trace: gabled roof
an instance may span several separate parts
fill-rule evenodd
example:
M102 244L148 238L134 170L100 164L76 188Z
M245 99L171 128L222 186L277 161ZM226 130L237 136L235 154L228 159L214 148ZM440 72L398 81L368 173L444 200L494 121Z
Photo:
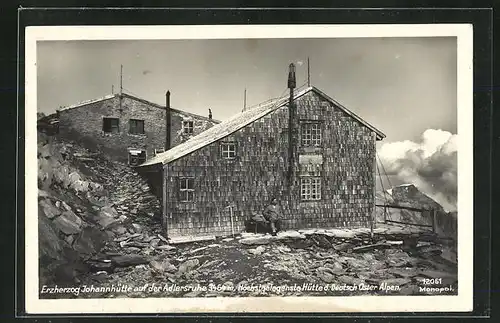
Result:
M137 167L144 167L159 164L166 164L180 158L206 146L210 144L226 137L272 112L288 104L289 95L268 101L250 108L206 130L183 143L155 156ZM313 86L294 92L294 101L311 91L314 91L323 97L377 134L377 138L383 139L385 135L340 104Z
M76 108L82 107L90 104L108 100L119 96L121 94L117 93L118 94L113 94L109 95L99 98L85 101L72 105L61 108L59 111L63 111ZM150 101L137 97L127 93L122 93L122 96L141 102L153 107L161 109L165 109L166 107ZM203 116L181 110L171 108L172 111L177 113L182 114L209 121L216 123L220 123L221 121L213 119Z

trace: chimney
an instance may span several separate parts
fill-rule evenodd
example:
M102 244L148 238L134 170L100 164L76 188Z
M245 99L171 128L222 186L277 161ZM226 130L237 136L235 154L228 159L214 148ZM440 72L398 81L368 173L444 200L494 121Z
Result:
M292 62L289 66L288 85L289 90L290 88L289 105L289 123L288 127L289 137L288 148L289 156L288 171L290 189L294 186L295 178L295 171L296 145L296 137L298 124L296 118L296 109L293 98L293 92L296 85L295 68L294 64Z
M166 94L166 136L165 147L165 151L169 150L171 147L171 118L170 99L170 91L167 91Z
M209 109L209 113L208 118L211 119L212 119L212 113L211 109Z

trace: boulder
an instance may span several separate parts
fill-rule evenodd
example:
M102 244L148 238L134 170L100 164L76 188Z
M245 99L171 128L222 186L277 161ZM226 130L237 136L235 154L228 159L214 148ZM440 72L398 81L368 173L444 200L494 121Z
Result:
M305 239L306 237L305 235L300 233L297 231L281 231L277 233L277 238L278 240L291 239Z
M338 238L353 238L356 236L355 232L354 232L350 230L332 229L328 229L324 231L326 235Z
M334 273L332 273L330 269L325 267L320 267L316 269L316 273L319 278L323 281L327 283L330 283L334 281L335 280L335 276Z
M103 206L99 211L99 215L101 216L114 217L118 217L119 215L115 208L114 208L110 206Z
M42 189L38 189L38 198L49 198L51 197L49 193L46 191Z
M80 227L82 224L83 223L81 218L74 213L73 211L69 210L65 211L64 211L61 216L63 216L67 218L70 221L74 223L78 226Z
M56 228L52 222L46 217L39 217L38 224L39 253L40 265L45 266L57 260L61 259L62 255L62 247L63 241L59 239Z
M275 238L272 236L258 236L254 237L250 237L242 239L239 240L239 242L245 245L260 245L269 244L273 239L271 238Z
M252 254L256 255L260 255L261 253L265 251L265 247L261 246L258 247L254 249L248 249L247 251Z
M113 226L112 231L113 232L116 234L121 235L127 233L127 229L122 225L117 225L119 226Z
M332 273L336 274L344 272L344 269L341 263L337 262L333 260L329 260L324 266L326 268Z
M395 250L389 249L385 251L386 258L386 262L388 266L393 267L411 267L412 265L412 259L406 252L399 250Z
M72 234L76 234L80 232L81 228L79 224L71 220L66 216L63 213L62 215L58 217L53 220L54 225L61 231L65 234L67 235ZM81 220L79 222L81 225Z
M41 211L47 218L51 219L61 214L61 211L55 206L52 203L49 199L43 199L39 201L39 206L41 210Z
M156 249L167 251L175 250L176 248L175 246L167 245L163 245L156 247Z
M68 211L72 211L72 209L68 204L63 201L61 202L64 209Z
M176 265L171 264L169 260L167 259L166 259L162 261L154 260L150 262L150 266L156 271L162 273L164 272L171 273L175 272L178 269L174 266Z
M319 235L313 235L312 238L316 245L320 247L320 248L327 249L332 248L332 244L331 243L325 236Z
M346 258L346 261L349 267L357 271L362 270L366 270L370 269L370 262L364 259L354 258Z
M94 227L85 227L82 231L77 237L73 245L73 247L75 250L83 255L90 255L95 253L101 250L104 246L108 237L105 233L98 229Z
M141 255L135 254L130 254L126 255L123 255L114 257L111 259L114 264L118 267L122 267L133 266L143 264L145 264L149 262L147 258Z
M350 276L344 275L338 277L339 282L344 283L344 284L353 286L354 285L358 285L365 282L362 279Z
M97 223L100 225L103 230L107 229L113 225L119 222L119 220L112 217L108 215L103 214L99 214L97 219Z
M184 273L188 272L192 270L197 266L199 265L199 261L196 257L195 259L191 259L184 262L179 266L178 272L180 273Z
M132 223L132 226L135 232L140 233L142 232L142 228L139 224L135 223Z

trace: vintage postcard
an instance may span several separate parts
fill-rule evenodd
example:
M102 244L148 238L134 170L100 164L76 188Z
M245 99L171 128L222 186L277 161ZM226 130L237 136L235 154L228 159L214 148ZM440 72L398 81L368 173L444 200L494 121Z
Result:
M472 205L472 26L464 24L429 24L425 25L349 25L29 27L25 29L26 115L26 310L31 313L363 312L472 311L473 210Z

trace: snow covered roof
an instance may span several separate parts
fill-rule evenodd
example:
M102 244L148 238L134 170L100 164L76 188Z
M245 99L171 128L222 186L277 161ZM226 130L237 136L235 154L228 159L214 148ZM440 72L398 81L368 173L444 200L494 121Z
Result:
M214 126L191 138L185 142L165 152L159 154L137 167L144 167L159 164L166 164L182 157L230 135L235 132L283 106L287 105L289 97L288 95L279 98L267 101L259 105L250 108ZM380 139L386 136L376 129L316 88L314 87L307 87L294 93L294 101L309 92L314 91L328 100L354 118L375 132Z

